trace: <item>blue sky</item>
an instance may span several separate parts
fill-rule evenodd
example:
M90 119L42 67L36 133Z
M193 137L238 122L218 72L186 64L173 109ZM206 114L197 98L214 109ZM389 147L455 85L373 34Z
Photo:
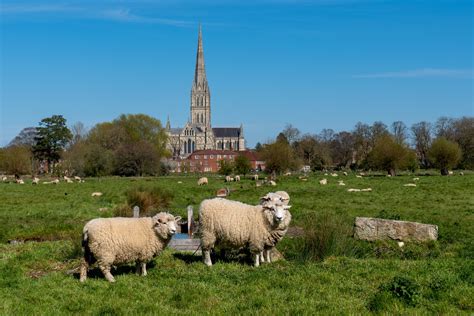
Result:
M207 75L210 84L213 126L238 126L243 123L249 146L273 138L289 122L304 132L317 133L322 129L351 130L358 121L369 123L380 120L388 124L399 119L410 125L421 120L434 121L441 116L474 116L473 84L473 1L451 1L316 0L242 1L100 0L78 1L2 0L0 4L1 52L0 77L0 145L6 145L23 127L34 126L43 118L55 114L63 114L71 125L79 120L89 127L98 122L112 120L122 113L145 113L165 121L169 114L173 127L182 126L188 118L191 83L194 69L198 24L202 23Z

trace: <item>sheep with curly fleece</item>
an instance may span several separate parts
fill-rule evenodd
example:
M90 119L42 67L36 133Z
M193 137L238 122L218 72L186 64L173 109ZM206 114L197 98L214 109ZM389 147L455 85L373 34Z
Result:
M266 246L270 246L275 238L272 233L275 229L279 229L280 225L289 223L291 219L291 215L288 210L291 206L284 205L280 202L275 202L261 203L264 205L251 205L219 198L205 200L201 203L199 212L201 244L203 255L203 261L208 266L212 266L212 262L209 254L216 244L232 248L239 248L248 247L253 257L255 266L259 266L260 262L260 254Z
M197 183L199 185L197 186L208 185L208 179L207 177L203 177L199 179Z
M271 263L272 261L271 254L276 245L286 234L289 227L290 220L281 222L276 229L272 230L271 236L272 236L265 246L263 251L260 254L260 262L266 262ZM274 193L271 192L261 198L261 204L266 203L278 203L280 200L283 205L288 205L290 200L289 194L285 191L277 191Z
M177 227L176 222L182 219L165 212L161 212L152 217L134 218L125 218L121 217L111 218L99 218L91 220L84 226L82 243L84 252L84 257L81 263L80 274L80 281L83 282L87 279L87 272L90 265L97 261L99 267L106 279L110 282L116 282L110 271L111 266L124 263L132 262L136 262L137 266L137 273L141 273L142 276L147 276L146 263L161 252L167 245L176 231Z

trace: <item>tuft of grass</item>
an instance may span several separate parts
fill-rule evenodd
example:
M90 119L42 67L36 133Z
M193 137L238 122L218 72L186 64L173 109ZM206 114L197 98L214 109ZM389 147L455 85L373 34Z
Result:
M133 188L126 191L126 204L119 205L115 208L114 213L115 216L129 217L133 216L133 207L138 206L140 210L140 216L152 216L161 211L167 209L170 205L174 195L169 191L157 186L151 187L139 186L134 188Z

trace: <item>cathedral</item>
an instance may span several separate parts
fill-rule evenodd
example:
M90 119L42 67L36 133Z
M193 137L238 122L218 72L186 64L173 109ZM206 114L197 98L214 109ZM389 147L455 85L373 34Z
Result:
M186 125L182 128L171 128L169 118L166 125L166 129L168 136L168 148L172 154L173 158L186 158L195 151L200 150L222 150L245 151L245 141L243 131L243 126L237 127L211 127L211 96L206 76L202 38L202 31L199 27L198 42L195 71L191 90L190 111L190 116Z

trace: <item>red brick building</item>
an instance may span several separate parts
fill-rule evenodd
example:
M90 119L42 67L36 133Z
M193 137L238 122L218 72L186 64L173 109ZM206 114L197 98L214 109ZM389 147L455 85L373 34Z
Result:
M224 160L228 160L232 162L240 155L246 156L250 161L252 169L255 170L260 171L265 169L265 162L259 157L258 153L251 151L212 150L208 149L209 150L201 150L195 151L185 159L176 160L176 165L175 172L217 172L219 169L219 161Z

